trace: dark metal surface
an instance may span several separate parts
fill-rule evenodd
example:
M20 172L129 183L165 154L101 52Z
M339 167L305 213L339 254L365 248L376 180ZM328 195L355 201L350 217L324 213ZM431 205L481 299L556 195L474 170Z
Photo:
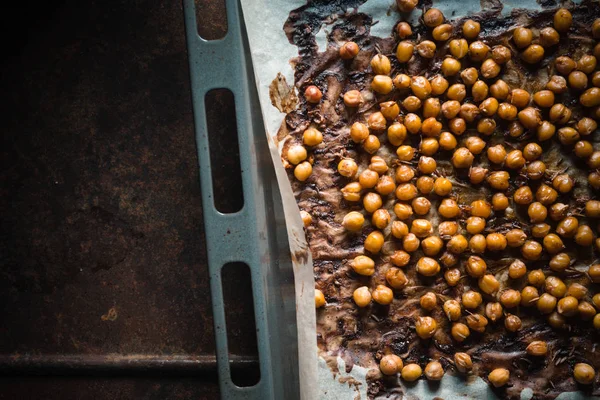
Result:
M178 380L174 370L168 380L140 378L60 378L25 377L0 380L0 398L124 398L216 398L218 391L211 364L214 359L214 336L203 233L201 201L193 127L182 6L180 1L123 0L110 2L69 0L49 3L33 11L24 6L4 15L4 21L20 28L19 34L4 35L5 53L0 68L2 131L0 146L0 358L1 369L26 372L28 362L38 363L37 373L41 373L40 360L52 368L60 357L66 357L71 367L102 364L95 373L118 372L121 365L109 357L147 357L147 368L161 370L153 360L178 359L175 370L189 368L188 360L210 375ZM253 360L257 345L241 334L236 340L239 360ZM239 328L250 321L242 312L235 318ZM120 375L130 373L122 367Z

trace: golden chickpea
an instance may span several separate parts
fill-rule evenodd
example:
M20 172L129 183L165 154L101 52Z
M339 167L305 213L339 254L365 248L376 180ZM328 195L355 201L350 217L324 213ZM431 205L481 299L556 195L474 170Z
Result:
M316 308L320 308L326 305L326 300L322 291L318 289L315 289L315 306Z
M376 193L372 192L370 192L365 195L363 199L363 204L364 208L368 213L372 213L374 212L382 206L382 200L380 195Z
M368 127L364 124L359 122L355 122L352 126L350 132L351 139L356 143L360 143L367 139L369 135L369 131Z
M596 283L600 283L600 264L594 264L589 267L587 272L589 277L592 282Z
M390 256L390 260L392 264L398 267L403 267L407 265L410 261L411 256L410 255L410 254L402 250L397 250ZM402 236L405 236L409 233L406 233L406 234Z
M539 298L539 294L538 289L532 286L525 286L521 292L521 305L525 307L529 307L535 305L537 301Z
M384 285L378 285L374 291L373 289L372 296L373 300L377 303L383 305L390 305L393 300L393 294L392 290L388 287Z
M511 52L506 46L498 45L499 46L495 46L492 50L492 58L496 63L500 64L504 64L511 60L512 56Z
M534 286L539 287L540 287L545 284L545 279L546 279L545 275L542 270L532 270L528 275L528 283Z
M498 76L501 70L501 66L495 61L492 59L487 59L482 63L481 68L481 73L484 78L489 79L494 78Z
M413 363L409 364L408 364L402 368L401 373L402 379L406 381L411 382L415 381L420 378L422 374L422 370L421 368L418 364Z
M528 107L518 112L518 117L520 122L525 128L530 129L536 129L541 123L541 118L539 110L532 107Z
M466 91L465 85L461 84L453 84L453 85L449 87L447 92L446 94L447 98L451 100L455 100L459 102L463 101L466 96L467 92Z
M360 193L362 189L359 182L351 182L341 189L342 195L343 197L346 201L355 202L359 201L361 197Z
M426 366L424 372L427 379L433 381L438 381L442 379L444 375L444 370L441 363L437 361L430 361Z
M399 37L402 39L412 35L412 29L410 25L406 22L400 22L396 27L396 31Z
M379 131L386 129L386 126L387 122L385 117L382 112L376 112L369 115L369 116L367 120L368 127L372 130Z
M359 182L362 188L374 188L377 183L379 178L379 174L378 173L374 171L369 169L365 169L364 171L359 174Z
M504 235L500 233L491 233L486 236L486 245L488 250L493 251L501 251L505 249L507 245L507 241Z
M475 184L479 184L484 181L487 175L488 170L484 168L480 167L471 167L469 170L469 174L468 174L470 182L475 185Z
M567 56L561 56L556 58L555 63L555 67L558 72L562 75L568 75L573 71L574 71L577 66L576 62L569 57Z
M432 78L430 83L432 88L432 90L431 94L435 96L439 96L443 94L448 88L449 84L447 80L442 76L441 75L437 75L433 78Z
M417 52L421 57L425 58L430 59L434 57L436 52L436 46L434 42L427 40L420 42L416 47Z
M374 74L379 75L389 75L391 71L391 64L389 58L381 54L377 54L371 59L370 64Z
M354 160L349 158L346 158L341 160L338 164L338 171L342 176L346 177L351 178L355 176L358 170L358 166Z
M360 212L352 211L344 216L342 224L346 230L353 232L360 231L364 223L364 216Z
M592 78L592 82L593 86L598 87L600 87L600 71L597 71L593 73ZM598 58L600 57L595 57Z
M420 306L424 309L430 311L436 308L437 304L437 298L434 292L427 292L427 293L420 297Z
M466 268L466 272L472 277L478 278L484 275L487 269L487 265L485 261L481 257L475 256L470 256L467 261Z
M503 314L503 309L501 304L497 302L492 302L487 304L486 303L485 311L486 317L494 323L498 320L502 318Z
M300 163L306 159L307 157L307 152L305 147L301 145L297 144L290 146L287 151L287 156L288 160L291 164L296 165Z
M595 317L596 313L596 310L593 305L585 301L579 302L577 310L577 312L582 320L587 321L591 320Z
M591 187L596 190L600 189L600 173L596 171L592 171L588 176L588 182Z
M493 275L489 274L487 274L480 278L479 277L478 284L479 288L484 292L490 295L498 291L500 285L498 281Z
M432 192L433 190L434 184L434 180L432 177L428 176L422 176L417 179L416 185L419 192L426 195Z
M396 54L397 60L401 63L406 63L412 58L414 50L414 44L408 40L404 40L399 43L396 49Z
M398 7L401 12L408 13L412 11L417 5L418 4L418 0L396 0L396 3Z
M579 383L585 385L589 385L593 383L595 379L596 370L590 365L586 363L578 363L574 365L573 375L575 380Z
M592 134L597 128L598 127L597 122L592 119L587 117L582 117L577 123L576 127L578 132L582 135L586 136Z
M424 317L417 317L415 324L416 331L418 336L422 339L428 339L432 337L435 333L437 329L437 323L432 317L426 316Z
M431 156L435 154L439 149L439 143L437 139L433 138L423 138L420 144L420 145L419 149L422 154L426 156Z
M502 211L507 209L509 205L509 200L507 196L502 193L495 193L492 197L492 204L493 210L498 211Z
M544 205L549 205L555 202L557 198L558 194L553 188L547 185L543 184L542 183L536 192L536 199Z
M361 275L368 276L373 275L374 271L375 264L373 260L366 256L360 255L355 257L353 261L351 262L351 266L355 272Z
M467 373L471 371L473 366L473 364L471 358L467 353L461 352L457 352L454 356L454 364L458 371L462 373Z
M547 108L551 107L554 103L555 99L554 94L552 91L548 90L543 90L536 92L533 96L533 100L538 106L543 108Z
M375 189L380 195L385 196L390 194L394 192L396 188L396 186L393 178L389 176L385 175L380 177Z
M370 161L372 162L369 165L369 169L376 172L381 175L387 172L389 168L386 162L382 157L378 156L373 156Z
M490 97L486 99L479 105L479 112L480 110L483 115L490 117L494 115L495 115L499 108L499 104L497 100L492 97ZM467 122L472 122L472 119L471 121L467 120Z
M460 74L462 80L464 84L470 86L474 85L477 81L479 77L478 71L475 67L471 67L463 70Z
M421 128L422 135L428 137L435 137L439 136L442 128L442 124L433 117L429 117L422 123Z
M538 310L543 314L547 314L551 313L555 309L557 302L557 298L548 293L543 293L538 300L537 305Z
M310 176L312 173L312 166L308 161L304 161L297 165L294 170L294 175L298 180L303 182L307 180Z
M564 249L565 246L559 236L555 234L549 234L543 238L543 244L544 248L547 252L551 254L555 254L559 252Z
M420 241L417 237L417 236L412 233L410 233L404 237L402 241L403 249L406 251L411 253L417 251L420 245Z
M429 200L427 198L423 197L416 197L411 203L412 207L415 214L423 216L424 215L428 214L429 210L430 210L431 204Z
M444 150L451 150L455 149L457 145L457 141L455 137L452 133L448 132L442 132L440 135L439 141L438 142L440 147Z
M498 111L497 113L500 118L504 120L510 121L514 120L517 116L518 109L517 111L517 109L514 105L504 102L498 106Z
M395 101L388 101L380 104L380 111L386 120L393 120L399 115L400 109L398 105ZM386 128L384 125L380 130L382 130Z
M572 113L570 109L561 103L557 103L551 107L549 114L550 121L560 124L566 124L571 118Z
M425 121L432 119L435 121L435 118L439 115L441 110L441 106L440 102L438 98L427 98L423 103L423 117L427 119ZM439 123L439 129L435 135L438 136L441 131L441 123ZM423 127L423 132L425 135L425 127ZM429 135L432 136L434 135Z
M596 330L600 330L600 313L599 314L595 314L597 315L593 318L593 325Z
M505 164L508 168L515 169L519 169L523 167L525 165L526 161L521 151L519 150L512 150L512 151L508 153L505 160Z
M574 236L578 229L579 225L577 218L571 216L565 218L559 222L556 228L556 233L563 237L570 238Z
M514 200L516 204L523 205L527 205L533 202L534 195L529 186L522 186L516 190L513 196L513 200Z
M402 124L396 122L389 126L387 132L387 136L388 140L392 145L396 146L400 146L405 139L406 139L407 133L406 127Z
M486 237L481 234L476 234L471 237L469 241L469 247L471 251L471 252L481 254L485 252L487 246Z
M484 43L480 41L474 41L469 46L469 55L471 60L478 62L485 60L489 52L489 47Z
M558 192L562 193L566 193L570 192L573 188L574 184L573 179L567 174L561 174L556 176L553 180L553 186Z
M473 85L471 90L472 92L473 99L475 102L479 102L484 100L488 95L489 90L488 85L484 82L480 80L477 80Z
M414 95L418 97L419 99L423 100L430 96L431 92L431 85L429 81L425 77L421 76L416 76L411 78L411 89Z
M451 120L450 120L448 124L451 132L456 135L460 135L464 133L467 127L466 125L466 121L462 118L455 118Z
M547 319L549 325L554 328L557 329L565 329L567 326L567 321L565 317L555 311L550 314Z
M444 20L444 16L442 12L438 9L434 8L430 8L424 13L423 18L423 22L427 27L432 28L433 28L442 24Z
M592 37L596 39L600 39L600 18L596 18L592 24Z
M312 223L312 216L307 212L303 210L301 210L300 213L301 218L303 222L304 227L307 227L311 225Z
M304 95L307 102L315 104L320 102L322 98L322 92L317 86L311 85L305 89Z
M450 37L452 35L452 31L453 31L452 25L448 24L443 24L434 28L432 32L432 35L435 41L447 41Z
M461 105L459 101L455 100L451 100L443 103L441 107L441 111L443 116L448 120L452 119L456 117L460 111L460 107Z
M401 371L403 367L403 363L400 357L396 355L392 354L388 354L381 358L379 366L382 373L389 376L394 375Z
M410 86L410 78L408 75L404 74L398 74L394 77L393 82L394 86L398 89L408 89ZM411 53L412 55L412 50Z
M529 179L536 180L543 178L546 170L546 168L545 164L541 161L534 161L527 166L527 174L529 178Z
M577 65L578 70L583 72L584 73L589 75L590 74L595 70L597 63L596 57L592 55L584 55L578 60Z
M453 236L457 234L458 230L458 223L455 221L442 221L438 226L438 231L440 235L440 236L445 237Z
M528 143L524 148L523 150L523 154L524 158L528 161L533 161L537 159L542 155L543 151L542 147L538 144L533 142L532 143Z
M460 254L467 250L468 246L468 242L466 238L462 235L458 234L460 235L455 235L448 241L447 246L448 251L455 254Z
M466 224L467 222L466 229L469 234L477 234L482 232L485 228L486 222L484 218L478 217L474 217L472 216L467 219Z
M452 326L451 330L451 334L454 340L460 343L467 339L470 335L470 331L468 326L462 323L454 323Z
M358 307L364 307L368 306L371 302L372 297L370 292L368 288L365 286L364 286L357 288L353 293L353 299L355 303Z
M433 276L439 273L440 269L438 262L431 258L427 257L421 257L418 261L416 266L417 272L424 276Z
M444 312L449 320L452 321L457 321L460 319L461 315L461 307L459 302L455 300L448 300L444 303L443 308Z
M559 221L567 217L567 212L568 214L569 207L567 204L561 203L554 203L550 208L550 218L555 221Z
M339 54L342 59L347 60L351 59L357 56L359 52L359 48L357 44L354 42L350 41L345 43L341 46L339 50Z
M432 225L429 220L423 219L416 219L412 221L411 229L411 233L414 233L417 237L422 238L429 236L433 231Z
M466 148L462 147L455 151L452 157L452 164L457 168L468 168L472 165L474 158L473 154Z
M441 216L448 219L457 217L460 213L460 210L455 200L446 198L441 201L439 208L438 206L438 211Z
M510 103L517 107L518 108L524 108L529 104L530 98L530 94L526 90L520 89L516 88L518 89L513 89L510 94Z
M409 205L404 204L400 203L396 203L393 210L396 216L401 220L405 220L412 216L413 212L412 207Z
M569 87L577 91L582 91L587 87L588 83L588 79L586 74L581 71L572 71L568 76L567 80L568 80Z
M499 300L502 305L507 308L513 308L517 306L521 303L521 294L519 291L512 289L508 289L503 291L500 295Z
M470 290L468 291L463 293L462 296L462 302L464 307L468 309L476 309L482 302L482 297L480 293Z
M393 267L386 271L385 277L388 284L393 288L397 290L402 289L408 283L408 279L403 271L397 268Z
M575 241L578 245L583 246L591 246L593 242L594 238L594 236L592 230L589 226L585 225L580 225L575 235Z
M488 375L488 379L493 386L498 388L499 387L505 386L508 382L510 378L510 373L507 369L503 368L496 368Z
M561 76L557 75L553 75L548 82L546 86L546 88L556 94L561 94L567 91L568 89L567 82L565 78Z
M417 134L421 130L422 124L421 118L416 114L412 113L408 113L404 118L404 124L407 130L412 134Z
M554 276L548 276L545 281L545 289L547 293L553 296L558 298L562 298L566 294L567 288L563 281L559 278Z
M457 75L461 69L461 65L460 61L450 57L443 59L443 61L441 67L442 72L446 77L453 76Z
M521 329L522 323L521 319L518 316L510 314L506 316L504 323L505 324L505 328L510 332L515 332Z
M458 59L460 59L464 57L468 54L468 42L464 39L454 39L449 42L449 49L452 56Z
M380 229L384 229L389 225L391 218L390 213L385 209L382 208L375 211L372 216L372 223L376 228Z
M555 45L559 43L560 39L560 35L553 27L547 27L540 30L539 37L539 42L541 46L545 47L550 47Z
M377 136L373 135L369 135L363 143L363 146L364 150L371 154L375 153L380 147L380 142Z
M600 309L600 293L597 293L592 297L592 301L594 305L597 309Z
M544 49L542 46L535 44L528 46L522 53L521 56L526 63L533 64L540 62L544 56Z
M525 130L522 124L518 121L513 121L509 123L508 128L508 132L511 137L516 138L517 138L522 135L525 131ZM516 119L516 107L514 113Z
M538 260L540 257L543 249L541 244L535 241L529 240L525 242L521 248L521 252L524 258L528 260Z
M447 267L451 267L455 266L458 262L459 261L458 256L450 252L446 251L439 257L440 261L443 265Z
M514 30L513 35L513 40L516 46L520 49L526 48L531 44L533 37L533 32L529 28L519 27Z
M352 108L360 106L364 101L363 97L360 91L356 90L351 90L347 92L346 92L343 97L344 104L348 107L352 107Z
M537 340L533 341L527 346L526 351L528 355L539 357L545 356L548 352L548 347L546 342Z
M587 90L580 96L579 100L581 104L585 107L595 107L600 106L600 88L594 87Z
M460 270L456 269L449 269L444 273L444 277L445 279L447 284L452 287L457 285L461 277L460 272Z
M512 229L506 233L507 245L510 247L519 247L523 245L525 243L527 236L523 230L519 229Z
M392 80L389 76L383 75L376 75L373 79L371 85L372 90L379 94L387 94L391 92L393 88L393 84Z
M566 8L561 8L555 13L553 23L554 23L554 27L557 31L562 32L567 32L570 27L572 23L572 15Z
M586 202L585 209L585 213L587 217L596 218L600 217L600 201L594 200L590 200Z
M364 245L364 249L374 254L379 253L383 245L384 241L384 237L382 233L378 231L374 231L369 234L365 240Z
M473 216L485 218L489 218L491 214L491 206L487 201L483 200L476 200L471 203L471 215Z
M398 186L395 193L397 198L400 200L404 201L408 201L413 199L418 196L418 192L416 186L412 184L408 183L404 183L399 185Z
M557 306L557 312L562 315L569 317L577 314L579 302L575 297L571 296L566 296L558 301Z
M414 169L406 165L400 165L396 170L395 177L396 181L400 183L405 183L409 182L414 178L415 174L415 173Z
M316 146L323 142L323 136L321 132L314 128L310 128L306 130L305 130L303 134L303 143L308 146Z

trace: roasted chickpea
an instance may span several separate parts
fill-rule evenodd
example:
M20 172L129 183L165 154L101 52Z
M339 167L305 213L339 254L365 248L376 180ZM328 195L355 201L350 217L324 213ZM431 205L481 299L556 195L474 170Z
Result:
M578 70L583 72L584 73L589 75L590 74L595 70L597 63L596 57L592 55L584 55L578 60L577 65Z
M573 237L576 233L579 226L579 222L578 222L577 218L571 216L565 218L559 222L556 228L556 233L563 237L569 238Z
M568 76L568 81L569 87L575 90L580 91L584 90L588 84L588 79L586 74L581 71L572 71Z
M428 339L432 337L437 329L437 323L432 317L426 316L424 317L417 317L415 324L416 331L418 336L422 339Z
M514 120L517 116L518 109L517 111L517 109L514 105L504 102L500 104L499 103L498 111L497 113L500 118L504 120L510 121ZM511 135L512 137L512 132Z
M560 253L558 252L562 251L565 247L562 241L558 235L554 234L550 234L543 238L543 244L544 248L548 253L553 254Z
M424 372L427 379L433 381L438 381L442 379L444 375L444 371L443 367L441 363L437 361L430 361L426 366Z
M421 132L423 136L430 137L436 137L440 134L442 127L442 123L438 121L433 117L429 117L422 123L421 128Z
M418 2L418 0L396 0L396 3L398 7L401 12L409 13L410 12L417 6Z
M575 241L578 245L583 246L591 246L593 242L594 238L594 236L592 230L589 226L585 225L580 225L575 235Z
M536 287L540 287L545 284L545 279L546 279L545 275L542 270L534 270L528 273L528 283Z
M303 132L303 142L305 145L313 147L318 145L323 141L323 137L321 132L314 128L309 128Z
M441 108L440 99L431 97L425 100L423 104L423 117L426 118L426 121L431 118L435 119L440 114ZM439 124L440 129L435 136L439 135L441 128L441 124ZM432 87L433 90L433 84Z
M434 180L432 177L426 176L422 176L417 179L416 185L419 192L423 194L428 194L432 192L433 190L434 184Z
M387 123L386 119L382 112L375 112L370 115L367 119L367 124L370 130L380 131L386 129Z
M381 115L382 114L386 120L393 120L399 115L400 109L398 105L395 101L388 101L380 104ZM381 130L385 129L385 126L380 129Z
M467 273L472 277L477 278L482 277L485 273L487 269L487 265L485 261L481 257L475 256L470 256L467 261L466 268Z
M408 183L404 183L397 186L395 194L398 199L402 201L408 201L413 199L418 196L418 192L416 186L412 184Z
M351 263L351 266L356 273L360 275L369 276L373 275L374 273L375 264L373 260L366 256L360 255L355 257Z
M431 236L422 240L421 245L424 254L431 257L437 255L441 250L443 246L443 241L439 237L435 236Z
M525 286L521 292L521 305L525 307L529 307L535 305L537 301L539 298L539 294L538 289L532 286Z
M449 269L444 273L444 277L448 285L452 287L457 285L461 277L460 272L460 270L456 269Z
M455 100L459 102L463 101L466 96L467 92L466 91L465 85L461 84L453 84L453 85L449 87L446 94L447 98L451 100Z
M466 129L466 123L464 119L462 118L455 118L451 120L448 123L450 131L456 135L460 135L464 133Z
M496 123L494 119L492 118L483 118L478 121L477 126L477 131L482 134L488 136L493 134L496 128Z
M548 276L545 281L545 288L546 292L553 296L558 298L562 298L566 293L567 288L563 281L559 278L554 276Z
M407 365L402 368L401 373L402 379L406 381L411 382L415 381L420 378L422 374L422 370L420 366L417 364L413 363Z
M406 22L400 22L396 27L396 31L399 37L402 39L412 35L412 29L410 25Z
M391 71L391 64L389 58L381 54L377 54L371 59L370 64L372 70L374 74L379 75L389 75Z
M573 375L575 380L579 383L585 385L589 385L593 383L595 379L596 372L594 368L590 365L586 363L578 363L574 365Z
M471 237L469 241L469 247L471 251L471 252L475 253L482 254L484 253L487 246L486 237L481 234L476 234Z
M389 225L391 218L389 212L385 209L382 208L375 211L372 216L372 223L376 228L380 229L384 229Z
M404 40L399 43L396 49L396 57L399 63L406 63L412 58L414 50L414 44L408 40ZM398 78L403 80L403 77Z
M433 276L440 272L440 267L438 262L431 258L427 257L423 257L418 260L416 267L417 272L424 276Z
M519 291L512 289L508 289L503 291L500 295L499 300L502 305L507 308L513 308L517 306L521 303L521 295Z
M534 161L527 166L527 175L530 179L534 180L538 180L545 176L544 175L547 167L545 165L542 161Z
M511 60L512 56L511 52L506 46L498 45L499 46L495 46L492 50L492 58L496 63L500 64L504 64L507 62Z
M498 291L500 285L498 281L494 276L495 275L487 274L480 278L479 277L478 284L479 288L484 292L490 295Z
M412 147L408 145L403 145L398 147L396 151L397 156L400 161L411 161L413 158L415 154L415 149Z
M566 124L571 118L572 113L570 109L563 104L557 103L552 106L550 110L549 115L550 121L560 124Z
M547 108L551 107L554 103L554 94L552 91L548 90L543 90L536 92L533 96L533 100L538 106L543 108Z
M523 134L524 134L525 130L522 124L518 121L513 121L509 123L508 128L508 132L511 137L516 138L517 138ZM516 119L516 107L514 113Z
M596 218L600 217L600 201L594 200L590 200L586 202L585 207L585 213L587 217Z
M471 330L481 333L483 333L488 323L488 322L487 318L482 315L478 314L470 314L466 317L466 321L468 326Z
M440 146L438 140L434 138L423 138L423 139L420 144L419 149L421 153L422 154L426 156L431 156L435 154L439 149Z
M525 243L527 236L523 230L519 229L512 229L506 233L507 245L510 247L519 247L523 245Z
M378 285L374 291L373 289L372 296L373 300L379 304L384 305L390 305L393 300L393 294L392 290L388 287L384 285Z
M384 241L384 237L382 233L378 231L373 231L367 236L365 240L364 245L365 250L369 251L369 252L374 254L379 253L383 245Z
M469 19L463 23L462 29L463 35L466 38L471 40L476 38L479 34L480 30L480 26L479 22L477 22L471 19Z
M473 154L466 148L462 147L456 150L453 155L451 161L455 168L467 168L471 166L473 162L474 158Z
M571 296L567 296L560 299L557 304L557 311L558 313L567 317L573 316L577 314L579 302L575 297Z
M351 59L357 56L359 52L359 48L357 44L354 42L350 41L345 43L341 46L339 50L339 54L342 59L347 60Z
M401 220L405 220L412 216L413 212L412 207L409 205L404 204L400 203L396 203L393 210L396 216Z
M594 264L589 267L587 272L589 277L592 282L596 283L600 283L600 264Z
M517 27L513 33L513 40L516 46L520 49L526 48L531 44L533 37L533 33L530 29L522 27Z
M561 94L567 91L568 89L567 82L565 78L561 76L557 75L553 75L548 82L546 86L546 88L556 94Z
M363 286L358 288L353 292L353 299L355 303L358 307L365 307L371 303L372 298L371 293L368 288L369 287Z
M348 231L354 232L359 231L362 227L364 223L364 216L360 212L352 211L344 216L342 224Z
M460 212L458 205L454 199L444 198L441 202L440 206L438 207L438 211L442 217L447 218L454 218L458 216Z
M484 149L486 145L486 142L476 136L471 136L466 140L465 144L467 148L471 153L476 154L480 154Z
M429 59L434 57L435 55L436 50L436 46L434 42L427 40L420 42L416 47L416 49L419 55L424 58L428 58Z
M432 78L430 83L431 85L432 90L431 94L435 96L438 96L443 94L448 88L449 84L447 80L442 76L441 75L437 75L433 78ZM439 105L439 100L436 99L438 103ZM438 113L439 115L439 111L438 109Z
M472 60L477 62L485 60L489 52L489 47L481 41L474 41L469 46L469 55Z
M587 117L582 117L577 123L576 128L577 126L577 131L582 135L586 136L592 134L597 128L598 127L597 122L592 119Z
M487 304L486 303L485 311L486 317L494 323L498 320L502 318L503 314L503 309L501 304L497 302L492 302Z
M341 189L342 195L343 197L346 201L355 202L359 201L361 197L360 193L362 189L359 182L351 182Z
M390 256L390 260L392 264L398 267L403 267L407 265L410 261L411 256L410 255L410 254L402 250L397 250ZM406 233L406 234L402 236L405 236L409 233Z
M287 151L287 156L288 160L291 164L296 165L300 163L306 159L307 157L307 152L305 147L301 145L297 144L290 146Z
M454 135L449 132L442 132L440 135L439 141L438 142L440 146L443 150L451 150L455 149L457 145L457 141Z
M372 213L374 212L382 206L382 200L380 195L376 193L372 192L370 192L365 195L363 199L363 205L365 209L368 213Z
M393 88L392 80L389 76L383 75L376 75L373 79L371 83L371 89L379 94L387 94L391 92Z
M482 297L480 293L470 290L468 291L463 293L462 296L462 302L464 307L468 309L476 309L482 302Z
M444 312L449 320L452 321L457 321L460 319L461 315L461 307L459 302L455 300L448 300L444 303L443 308Z
M543 293L538 300L537 305L538 310L543 314L549 314L554 311L555 307L556 307L557 301L556 297L553 296L548 293Z
M469 174L468 174L470 182L473 184L479 184L484 181L487 175L488 170L484 168L480 167L471 167L469 170Z
M579 300L583 299L586 296L588 291L586 287L578 283L571 283L567 289L566 296L571 296Z
M439 257L440 261L443 265L447 267L451 267L455 266L458 262L458 256L450 252L445 252Z
M360 143L367 139L369 135L369 131L368 127L364 124L359 122L355 122L352 126L350 132L351 139L356 143Z
M504 171L496 171L488 174L487 180L488 184L494 189L499 190L504 190L508 189L509 185L509 176L508 172Z
M393 178L389 176L385 175L380 177L375 189L380 195L385 196L386 196L394 192L396 188L396 186Z
M398 268L392 267L386 271L385 277L388 284L393 288L397 290L402 289L408 283L408 279L403 271Z
M478 72L476 68L472 67L463 70L460 74L462 80L465 85L472 86L478 79Z
M521 319L518 316L510 314L508 315L507 315L504 322L505 324L505 328L510 332L515 332L521 329L522 323Z
M482 233L485 228L486 222L484 218L471 216L467 219L466 223L466 229L468 233L473 234Z
M403 363L400 357L396 355L392 354L388 354L381 358L379 366L382 373L389 376L394 375L401 371L403 367Z
M536 199L544 205L549 205L555 202L557 198L558 194L553 188L545 184L541 184L536 192Z
M565 317L555 311L550 314L547 319L549 325L554 328L557 329L565 329L567 325L567 322Z
M468 247L468 242L466 238L462 235L458 234L460 235L455 235L448 241L447 246L448 251L455 254L460 254L464 252Z
M596 310L593 305L585 301L580 301L577 310L577 312L582 320L587 321L591 320L595 317L596 313Z
M488 95L489 90L488 85L484 82L480 80L477 80L473 85L471 90L474 102L478 102L483 101Z
M444 19L444 16L442 12L438 9L434 8L429 8L423 15L423 22L427 27L432 28L436 27L443 23Z
M433 231L432 225L428 220L424 219L416 219L412 221L411 229L411 233L414 233L417 237L422 238L429 236Z
M438 231L440 236L444 237L453 236L457 234L458 230L458 223L455 221L442 221L438 226Z
M396 88L401 90L410 88L410 81L411 81L409 76L405 74L398 74L394 77L393 82L393 84ZM412 49L410 52L411 56L412 54Z
M483 61L483 62L480 69L481 73L484 78L489 79L494 78L498 76L501 70L501 66L495 61L492 59L487 59Z
M294 170L294 175L298 180L303 182L307 180L310 176L312 173L312 166L308 161L304 161L297 165Z
M533 64L540 62L544 56L544 48L541 46L536 44L532 44L523 51L521 55L522 58L526 63Z
M496 114L497 110L498 112L499 105L498 101L494 98L490 97L486 99L480 104L479 109L483 115L490 117ZM467 120L468 122L472 122L472 119L471 121ZM477 116L477 114L474 115Z
M524 258L528 260L537 260L540 258L542 251L542 246L538 242L529 240L525 242L521 248L521 252Z
M470 335L470 331L468 326L462 323L454 323L452 326L451 330L451 334L454 340L460 343L467 339Z
M555 45L559 43L560 39L560 35L553 27L547 27L540 30L539 37L539 43L544 47L550 47Z
M454 39L450 41L449 45L449 49L452 56L458 59L460 59L464 57L468 54L469 47L468 46L468 42L464 39Z
M507 209L509 205L509 201L507 196L502 193L495 193L492 197L492 204L493 210L498 211L502 211Z
M567 32L570 27L572 23L572 15L568 10L564 8L560 8L554 15L554 26L557 31L562 32Z
M304 95L307 102L315 104L320 102L322 97L322 92L317 86L311 85L305 89Z
M452 25L448 24L443 24L435 27L432 32L432 35L435 41L447 41L450 37L452 35L452 31L453 31Z

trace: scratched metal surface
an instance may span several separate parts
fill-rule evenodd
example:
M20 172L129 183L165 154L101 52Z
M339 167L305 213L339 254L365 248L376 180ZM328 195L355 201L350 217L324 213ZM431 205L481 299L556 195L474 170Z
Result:
M12 377L0 379L0 398L131 398L215 398L219 395L214 366L214 342L208 277L202 228L203 223L181 2L140 0L111 2L62 0L33 10L24 6L0 17L11 27L20 25L18 35L5 25L0 80L2 127L0 150L0 370ZM241 307L234 312L233 351L242 362L237 370L251 370L255 364L256 347L240 329L249 322L246 308ZM85 363L92 365L92 376L34 377L24 370L46 375L45 365L55 366L66 376ZM215 18L200 30L216 37L225 30L223 19ZM212 14L223 8L223 1L207 1ZM230 128L218 112L209 115L222 123L222 130ZM109 360L112 353L126 357L122 364ZM140 367L126 368L131 358L142 362ZM93 365L113 362L105 369L94 370ZM157 373L153 380L142 376L148 371Z

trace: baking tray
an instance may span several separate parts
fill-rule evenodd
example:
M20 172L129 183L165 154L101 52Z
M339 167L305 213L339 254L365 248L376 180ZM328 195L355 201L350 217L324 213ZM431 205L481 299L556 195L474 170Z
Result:
M240 4L234 0L226 0L228 32L223 39L208 41L198 36L196 14L202 15L202 10L196 10L193 0L184 0L184 6L195 124L202 193L205 229L216 339L216 348L221 396L227 399L293 399L299 397L298 356L293 272L282 202L266 137ZM222 266L234 262L242 262L249 266L251 272L261 381L250 387L238 387L232 382L229 368L223 288L221 284ZM234 95L244 204L239 212L224 214L216 210L213 186L213 172L206 115L206 94L213 89L227 89Z

